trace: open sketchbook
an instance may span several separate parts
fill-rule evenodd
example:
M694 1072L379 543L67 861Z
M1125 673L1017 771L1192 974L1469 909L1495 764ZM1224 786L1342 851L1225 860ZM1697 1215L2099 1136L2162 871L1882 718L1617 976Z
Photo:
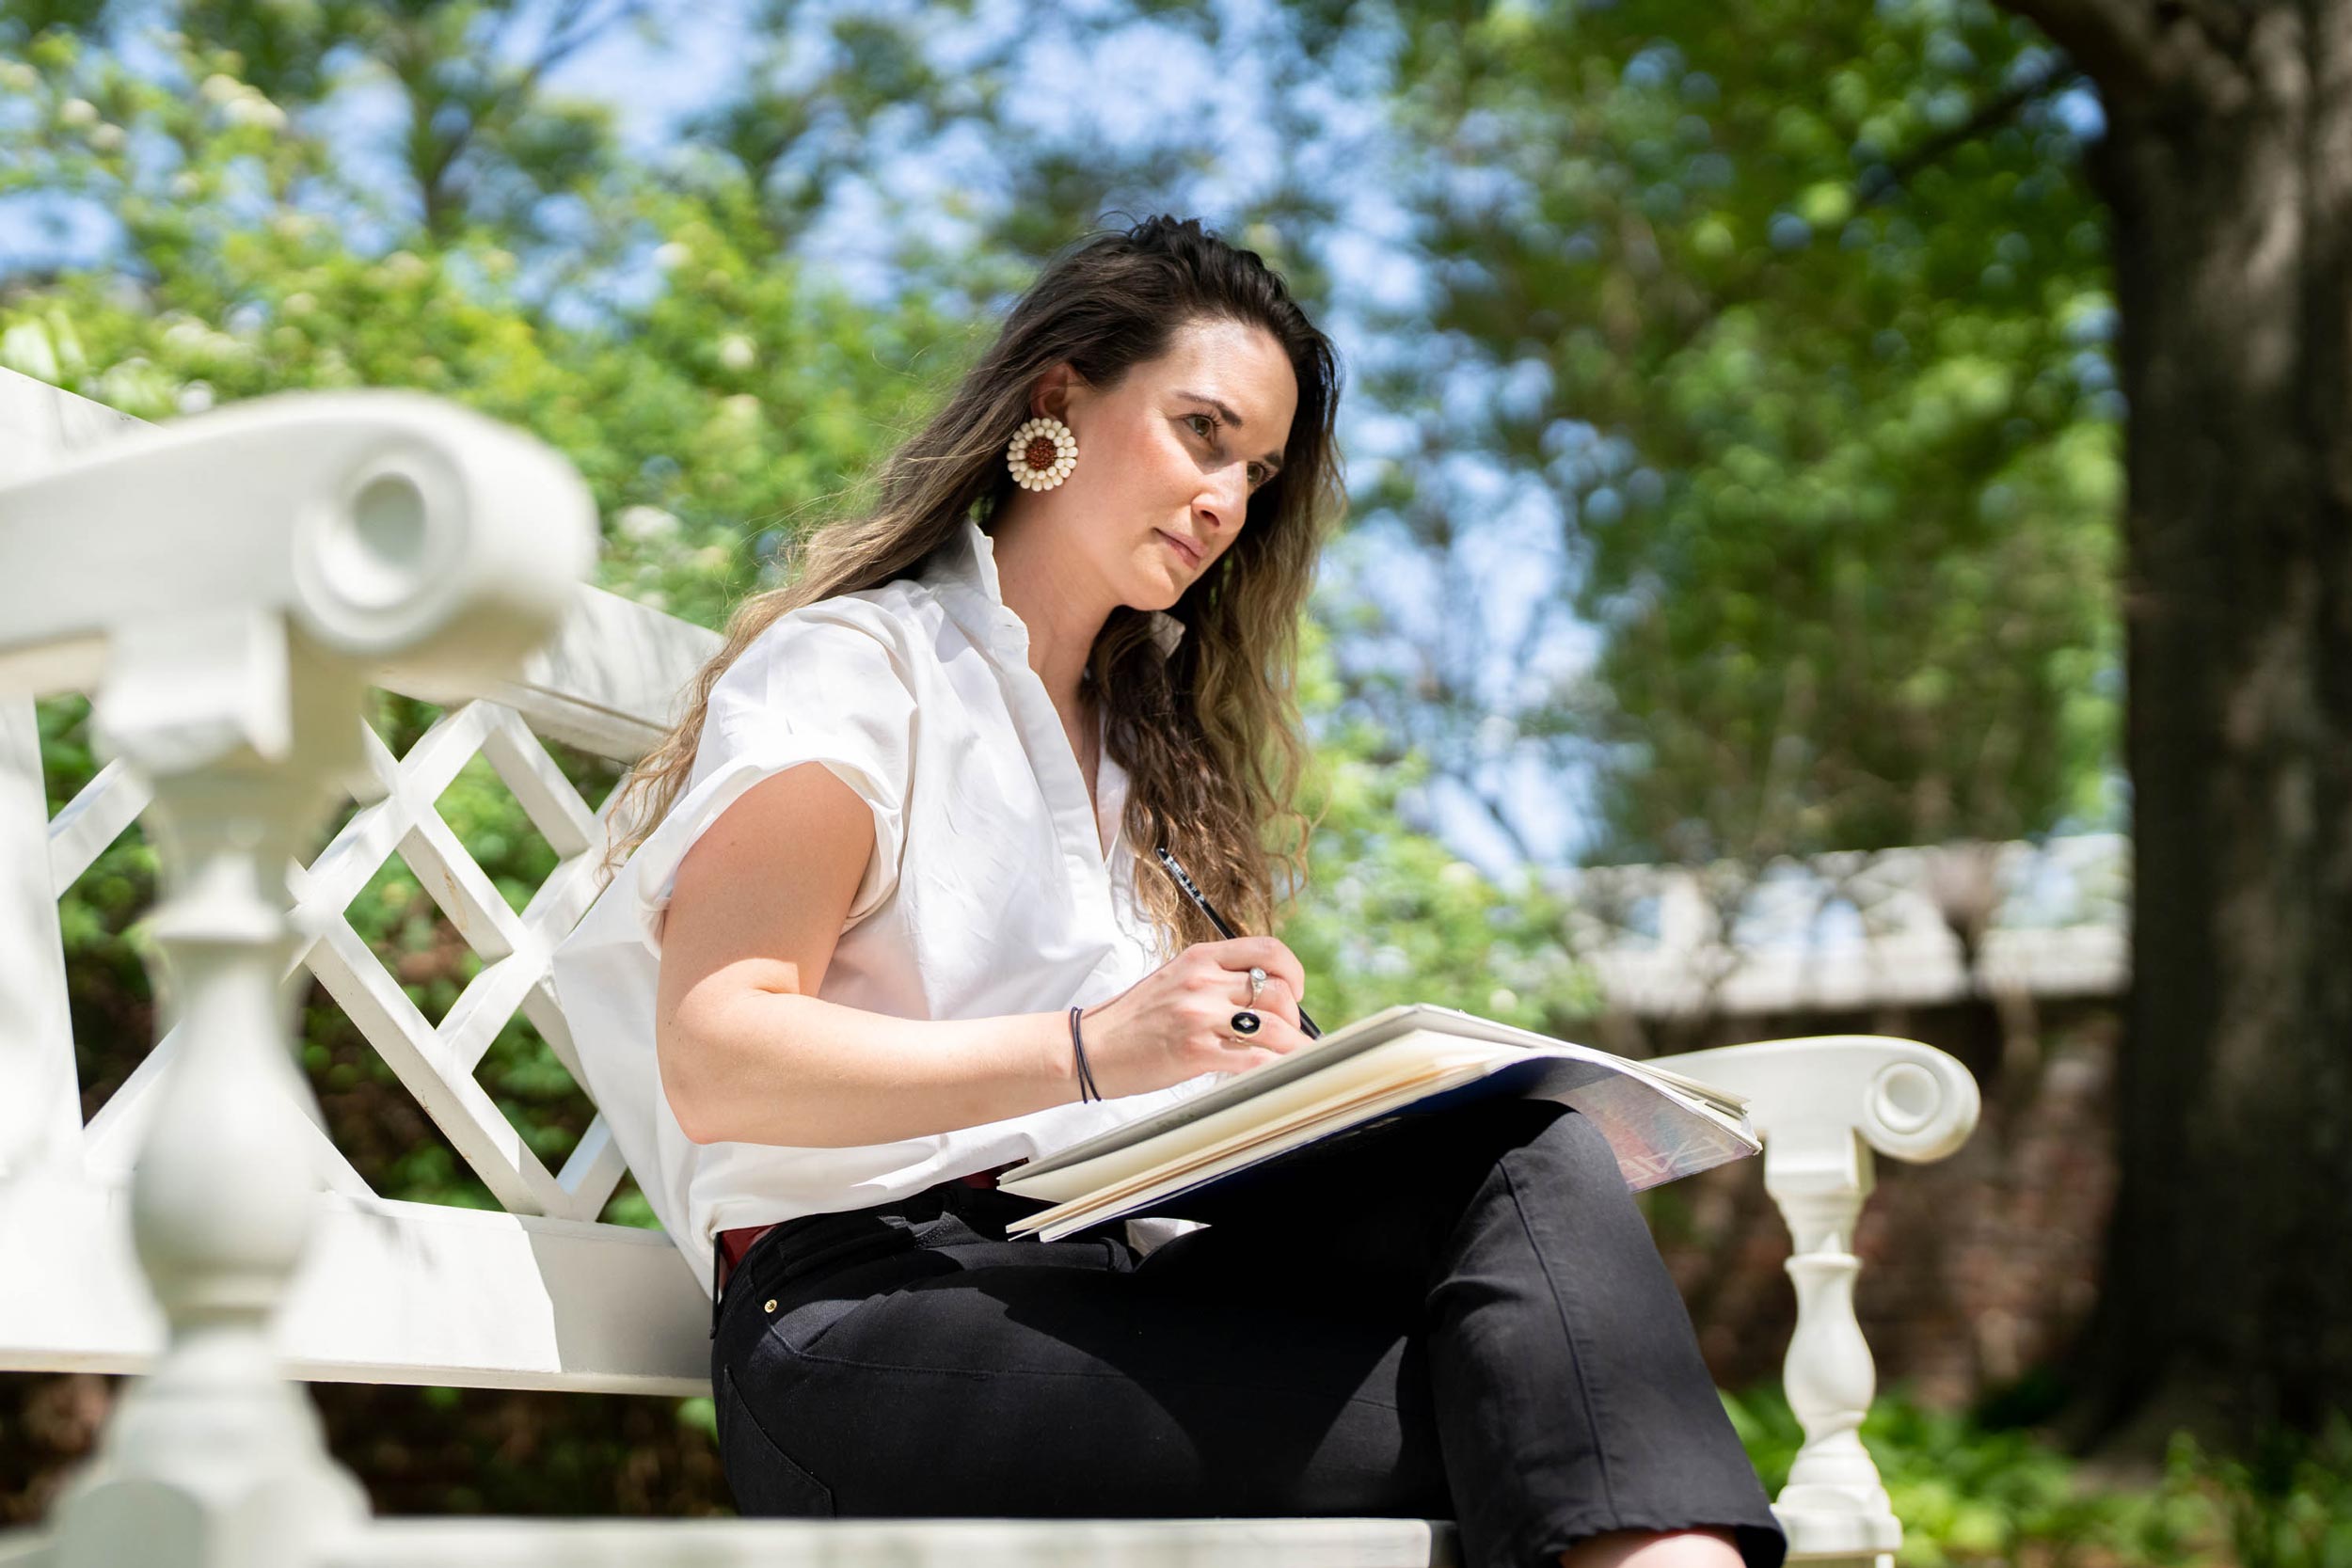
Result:
M1482 1094L1508 1094L1562 1101L1592 1119L1607 1137L1630 1189L1637 1192L1760 1150L1741 1097L1636 1060L1429 1004L1405 1004L1368 1016L1162 1113L1121 1125L1010 1171L998 1181L1002 1189L1055 1205L1009 1223L1007 1230L1050 1241L1102 1222L1153 1212L1182 1212L1182 1198L1231 1182L1285 1154L1339 1134L1371 1131L1408 1115L1433 1114Z

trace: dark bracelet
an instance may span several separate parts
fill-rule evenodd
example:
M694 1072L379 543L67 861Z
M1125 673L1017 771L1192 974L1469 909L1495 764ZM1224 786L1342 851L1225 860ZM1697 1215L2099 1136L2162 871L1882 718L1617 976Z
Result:
M1081 1103L1104 1099L1096 1087L1083 1046L1080 1025L1081 1006L1073 1006L1069 1010L1070 1027L1081 1094Z

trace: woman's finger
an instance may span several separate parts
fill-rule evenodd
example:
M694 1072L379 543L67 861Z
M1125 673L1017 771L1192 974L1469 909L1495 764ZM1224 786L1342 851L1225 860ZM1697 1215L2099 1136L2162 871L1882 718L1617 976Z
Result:
M1278 951L1278 962L1263 964L1271 976L1280 977L1290 989L1294 1002L1303 996L1305 978L1303 965L1289 946L1276 939L1268 939L1274 941Z
M1270 977L1280 977L1290 986L1294 999L1303 997L1305 979L1303 965L1290 947L1273 936L1248 936L1200 945L1211 952L1218 965L1245 974L1253 965L1266 971Z
M1295 1026L1299 1023L1297 1005L1292 987L1284 977L1277 974L1268 974L1254 1002L1249 996L1249 976L1246 974L1237 977L1234 992L1238 1006L1275 1012Z
M1242 936L1201 944L1220 966L1245 974L1252 965L1265 969L1270 974L1296 973L1303 977L1295 956L1279 940L1271 936Z
M1282 1056L1311 1042L1295 1023L1269 1010L1258 1009L1260 1026L1253 1034L1242 1035L1226 1028L1222 1032L1229 1050L1251 1052L1263 1049ZM1262 1065L1263 1058L1253 1058L1249 1065Z
M1253 966L1264 970L1270 977L1281 978L1290 986L1294 998L1303 997L1305 975L1303 965L1288 945L1273 936L1247 936L1197 944L1190 951L1200 952L1216 966L1246 975Z

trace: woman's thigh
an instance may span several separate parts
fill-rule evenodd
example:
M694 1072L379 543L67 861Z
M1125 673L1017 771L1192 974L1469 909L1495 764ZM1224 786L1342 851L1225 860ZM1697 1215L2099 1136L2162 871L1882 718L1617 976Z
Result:
M1605 1142L1593 1128L1563 1125L1578 1116L1568 1106L1549 1101L1494 1096L1455 1105L1438 1115L1406 1115L1305 1148L1170 1204L1168 1212L1207 1222L1205 1228L1178 1236L1152 1253L1143 1269L1170 1289L1223 1290L1236 1275L1310 1301L1341 1287L1362 1308L1421 1321L1434 1274L1478 1193L1493 1184L1503 1159L1545 1141L1576 1145L1586 1158L1571 1169L1551 1159L1532 1172L1548 1189L1545 1199L1574 1197L1595 1210L1622 1209L1633 1218L1613 1239L1654 1259L1656 1253ZM1578 1237L1587 1260L1597 1236Z
M1118 1241L977 1240L912 1246L766 1297L727 1301L716 1356L727 1473L743 1513L859 1515L1143 1516L1336 1514L1450 1517L1421 1341L1391 1317L1348 1310L1343 1290L1321 1308L1257 1298L1244 1279L1217 1293L1156 1286Z

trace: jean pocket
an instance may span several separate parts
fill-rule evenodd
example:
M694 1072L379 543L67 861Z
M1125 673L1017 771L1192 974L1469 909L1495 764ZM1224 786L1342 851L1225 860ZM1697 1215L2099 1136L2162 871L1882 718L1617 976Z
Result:
M723 1371L717 1398L723 1467L739 1514L745 1517L834 1517L836 1512L832 1489L784 1451L746 1404L732 1376Z
M864 1295L826 1294L783 1306L768 1315L767 1338L795 1356L808 1354L830 1329L867 1301Z
M820 1275L804 1276L778 1289L772 1310L762 1302L766 1342L795 1357L808 1357L834 1328L865 1307L930 1277L958 1271L963 1265L948 1254L907 1241L879 1254L837 1260Z
M730 1290L739 1279L761 1298L785 1294L789 1289L806 1289L818 1279L862 1263L913 1248L918 1244L914 1224L898 1214L851 1212L797 1222L792 1234L761 1239L730 1281Z

